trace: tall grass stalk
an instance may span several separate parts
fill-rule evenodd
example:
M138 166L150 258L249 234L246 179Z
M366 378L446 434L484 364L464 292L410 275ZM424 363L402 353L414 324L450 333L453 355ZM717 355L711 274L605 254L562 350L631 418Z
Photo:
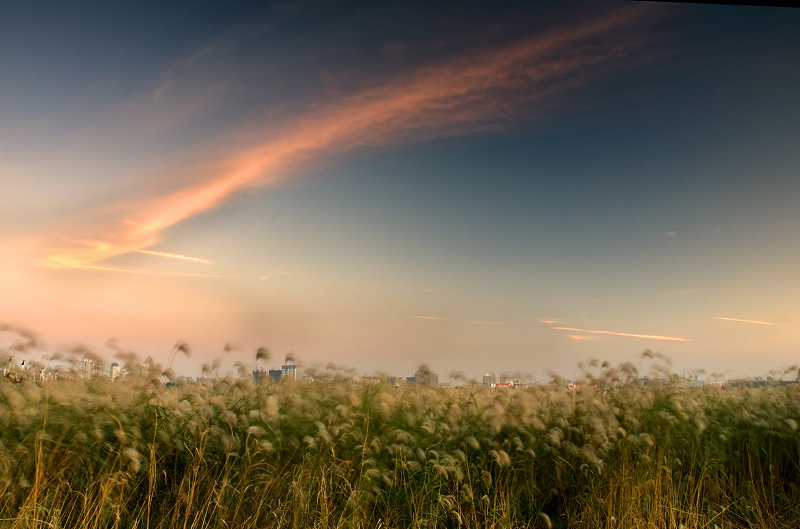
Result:
M262 528L453 528L457 527L732 528L800 526L800 386L722 389L682 387L678 379L646 384L628 364L587 372L583 386L570 390L560 383L517 389L357 386L337 382L260 385L228 379L167 387L138 379L112 380L59 379L42 384L0 382L0 528L137 528L145 529Z

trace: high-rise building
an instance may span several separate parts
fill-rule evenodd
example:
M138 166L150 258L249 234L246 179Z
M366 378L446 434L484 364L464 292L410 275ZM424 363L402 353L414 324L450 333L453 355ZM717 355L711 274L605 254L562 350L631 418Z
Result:
M116 362L113 362L110 367L110 377L113 381L121 376L121 369L120 365Z
M292 380L292 381L296 380L296 366L293 364L283 364L281 370L281 379L288 380Z
M414 383L427 386L438 386L438 373L435 372L429 369L427 365L424 364L419 367L414 377L407 377L406 379L407 383Z
M268 374L263 368L259 370L257 369L252 371L253 378L256 384L265 384L268 380Z
M83 366L81 376L86 379L91 378L92 374L94 370L95 364L94 360L87 358L83 358Z

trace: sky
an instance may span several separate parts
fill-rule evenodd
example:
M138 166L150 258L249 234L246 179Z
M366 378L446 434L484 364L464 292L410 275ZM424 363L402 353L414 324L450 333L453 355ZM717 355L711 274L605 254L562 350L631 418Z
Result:
M645 2L388 2L289 0L276 2L140 2L122 6L99 2L7 2L0 11L0 347L9 347L22 328L37 333L41 348L25 353L34 357L83 345L112 361L115 345L166 363L179 339L190 345L192 356L175 358L175 371L195 377L201 364L222 356L224 371L238 361L255 364L255 349L267 346L273 356L260 367L279 366L288 356L303 367L334 363L369 375L376 371L409 377L424 362L445 381L454 370L475 378L494 370L543 381L552 373L573 377L580 361L590 358L641 365L644 350L665 354L678 372L702 369L732 378L761 375L800 363L800 102L800 9Z

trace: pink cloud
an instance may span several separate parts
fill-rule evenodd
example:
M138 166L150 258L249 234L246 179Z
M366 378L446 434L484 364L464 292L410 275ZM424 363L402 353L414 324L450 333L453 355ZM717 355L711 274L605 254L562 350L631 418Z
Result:
M693 340L680 337L656 335L640 334L617 332L605 330L587 330L569 327L553 327L553 329L560 330L564 330L589 334L606 335L639 338L655 340L671 341L688 342Z
M266 186L285 176L288 171L318 157L362 147L412 141L502 127L520 104L531 105L580 85L622 63L644 40L627 30L635 27L643 11L628 9L588 22L455 60L448 64L427 66L410 75L335 101L314 105L303 114L247 136L244 146L194 167L190 180L179 170L173 176L165 175L155 184L153 196L98 206L90 222L79 222L37 242L41 262L49 267L130 272L137 270L101 265L107 259L132 252L143 252L159 241L162 232L175 224L223 203L233 193L244 188ZM175 190L176 181L184 186ZM161 256L176 256L165 252Z

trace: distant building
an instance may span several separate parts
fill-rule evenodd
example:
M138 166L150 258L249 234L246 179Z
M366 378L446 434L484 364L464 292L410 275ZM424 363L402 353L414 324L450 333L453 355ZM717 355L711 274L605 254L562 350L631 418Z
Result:
M268 372L268 376L269 380L275 383L279 383L281 381L282 375L283 374L282 370L274 369L270 369Z
M263 368L259 370L257 369L252 371L253 378L255 384L262 384L267 382L268 378L267 372Z
M387 385L393 387L397 386L397 377L387 375L383 374L375 374L373 375L367 375L363 376L359 382L362 382L366 384L378 384Z
M483 375L483 385L489 387L494 387L498 386L504 387L512 385L518 385L518 383L514 384L513 381L509 381L507 376L505 372L491 372Z
M439 386L438 373L437 373L429 369L424 363L417 371L414 377L407 377L406 379L407 383L414 383L427 386Z
M81 377L87 379L91 378L94 370L95 364L94 360L85 357L83 360L83 364L81 373Z
M286 364L282 365L281 372L281 380L290 380L294 381L297 380L296 370L296 366L293 364Z
M121 368L120 366L117 362L113 362L110 367L110 377L113 381L121 376Z

